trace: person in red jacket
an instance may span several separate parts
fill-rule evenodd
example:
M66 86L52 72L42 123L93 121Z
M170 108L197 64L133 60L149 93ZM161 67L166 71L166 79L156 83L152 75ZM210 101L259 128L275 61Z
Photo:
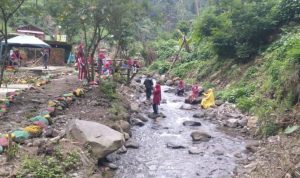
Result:
M178 84L176 94L179 96L183 96L184 92L184 84L183 80L180 80Z
M87 77L87 73L86 69L84 55L83 47L82 43L79 47L78 52L76 56L77 58L76 60L79 73L78 78L80 80L82 80L86 78Z
M160 104L161 98L161 88L160 83L157 83L155 87L154 86L153 95L153 108L154 114L158 114L158 105Z

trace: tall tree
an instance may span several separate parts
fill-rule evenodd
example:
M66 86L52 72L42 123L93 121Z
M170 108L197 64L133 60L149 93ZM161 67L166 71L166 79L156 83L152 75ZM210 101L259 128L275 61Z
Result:
M8 57L8 23L9 21L22 5L23 4L25 0L1 0L0 9L0 18L3 23L2 28L1 26L0 32L2 35L5 41L4 48L4 56L2 60L1 59L2 64L0 76L0 87L1 87L3 79L5 69L5 65L7 61ZM2 55L1 53L0 55Z

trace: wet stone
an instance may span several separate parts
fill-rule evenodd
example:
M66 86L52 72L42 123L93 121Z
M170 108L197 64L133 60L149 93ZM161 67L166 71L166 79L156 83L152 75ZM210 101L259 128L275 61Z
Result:
M105 162L104 165L105 166L113 170L117 170L118 168L118 166L112 163L109 163Z
M186 147L186 146L180 143L173 141L171 141L166 144L167 146L167 148L176 149L185 149Z
M115 152L118 154L125 154L127 152L127 148L124 146L123 146L118 150Z
M212 153L215 155L220 156L224 155L224 152L220 150L216 150Z
M231 128L236 128L238 125L238 119L228 119L225 124L227 126Z
M191 138L192 136L193 141L208 142L212 137L208 134L204 132L200 131L195 131L191 133Z
M144 122L139 119L133 118L131 120L131 124L137 126L144 126L145 125Z
M220 106L225 103L221 100L216 100L215 104L217 105L215 106Z
M126 142L125 145L126 148L138 149L139 148L139 144L133 141L130 140Z
M198 113L197 113L192 116L195 118L201 118L205 117L205 114L202 112Z
M196 147L193 147L189 148L189 152L188 150L189 154L199 155L199 154L203 155L204 154L201 150Z
M200 122L192 121L184 121L183 124L185 126L201 126L201 123Z

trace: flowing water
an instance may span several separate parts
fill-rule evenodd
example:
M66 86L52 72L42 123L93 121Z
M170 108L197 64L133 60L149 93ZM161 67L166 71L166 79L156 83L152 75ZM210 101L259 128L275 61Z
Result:
M199 119L193 118L192 115L198 111L188 111L179 109L183 103L184 98L176 96L172 93L162 93L162 97L168 102L159 106L161 112L168 117L159 120L156 122L151 119L142 127L132 127L132 140L140 144L140 149L128 149L128 152L122 155L116 162L119 167L115 175L116 178L190 178L199 177L203 178L216 177L232 177L236 166L235 153L241 153L245 148L245 144L243 140L225 134L218 130L215 124ZM209 134L213 137L209 142L193 143L192 139L190 135L193 130L200 130ZM183 126L183 122L188 120L195 121L200 121L203 126L195 127L191 127ZM184 149L173 149L167 148L166 144L171 141L187 147ZM189 154L189 147L196 147L203 153L196 155ZM162 87L163 91L168 87ZM151 106L148 107L150 112Z

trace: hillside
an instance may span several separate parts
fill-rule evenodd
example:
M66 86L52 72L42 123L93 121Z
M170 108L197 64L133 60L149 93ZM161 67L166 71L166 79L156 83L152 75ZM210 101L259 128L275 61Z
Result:
M299 112L300 90L300 39L299 20L297 7L300 7L300 3L291 1L282 1L263 3L256 3L249 1L244 4L239 1L219 4L207 8L194 22L192 27L186 26L187 31L186 35L192 42L188 44L193 51L189 53L186 49L179 51L181 43L176 40L175 33L167 39L160 39L150 45L157 54L157 61L149 67L149 71L157 71L161 73L166 73L169 69L177 54L179 54L179 59L168 73L182 78L188 83L192 84L196 82L203 86L206 89L213 87L215 89L217 98L236 104L239 109L244 112L258 117L260 126L259 133L262 135L272 135L285 128L289 125L293 125L298 123L300 118ZM177 25L178 30L182 32L182 25ZM284 11L289 7L291 11ZM267 15L263 15L262 12L267 12Z

